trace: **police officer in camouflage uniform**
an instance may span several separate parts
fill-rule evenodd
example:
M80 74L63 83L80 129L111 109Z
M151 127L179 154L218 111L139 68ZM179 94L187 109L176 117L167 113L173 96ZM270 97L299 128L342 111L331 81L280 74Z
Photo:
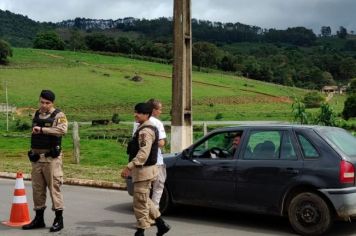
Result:
M52 201L52 210L55 211L55 218L52 227L50 228L50 232L60 231L63 227L63 197L61 192L61 188L63 181L63 177L62 162L63 154L61 150L61 140L63 135L67 132L68 124L65 114L58 109L54 109L55 94L49 90L42 90L39 101L40 103L40 108L36 112L33 118L32 126L31 149L28 153L28 155L32 165L32 181L34 208L36 215L34 219L28 224L23 226L23 229L26 230L45 227L44 216L44 211L46 207L46 198L47 188L48 188Z
M133 205L135 216L137 220L137 230L134 236L144 236L144 230L150 227L150 219L154 219L158 230L157 232L157 236L161 236L169 231L170 227L160 216L160 212L154 205L149 196L152 183L157 177L158 171L156 164L157 160L158 144L158 133L157 129L149 120L152 113L152 105L147 103L140 103L135 106L135 119L139 124L139 125L129 146L128 152L129 150L130 161L127 166L122 170L121 177L126 178L131 174L134 187Z

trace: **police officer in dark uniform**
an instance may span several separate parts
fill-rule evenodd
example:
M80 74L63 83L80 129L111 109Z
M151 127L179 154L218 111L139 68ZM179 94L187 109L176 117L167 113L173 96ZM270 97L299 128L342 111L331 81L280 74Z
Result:
M40 107L34 115L32 124L31 149L28 153L28 155L32 165L32 173L31 171L33 193L34 209L37 212L35 218L28 224L23 226L23 229L26 230L45 227L44 216L44 211L46 207L46 199L47 187L48 189L53 203L52 210L55 211L55 218L52 227L50 228L50 232L60 231L63 227L63 197L61 192L61 188L63 181L63 177L62 162L63 154L61 150L61 144L62 136L67 132L68 124L65 114L58 109L54 109L55 94L49 90L42 90L39 101L40 103Z
M149 196L152 183L157 177L158 171L156 164L157 160L158 146L158 129L148 120L152 113L152 104L140 103L135 106L135 119L139 124L138 128L134 135L133 139L130 143L128 150L130 158L128 165L122 170L121 177L126 178L131 174L134 186L133 205L135 215L137 222L137 230L134 236L144 236L144 231L151 226L151 219L154 219L158 230L157 232L157 236L162 236L170 230L170 226L164 222L159 211L154 205Z

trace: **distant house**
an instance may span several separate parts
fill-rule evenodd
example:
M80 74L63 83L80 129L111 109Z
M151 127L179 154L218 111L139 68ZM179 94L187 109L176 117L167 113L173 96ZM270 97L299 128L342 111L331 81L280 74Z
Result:
M346 93L347 87L348 86L323 86L321 90L322 93L326 93L327 94L331 93L336 94L341 94Z
M8 105L7 107L6 104L2 103L0 103L0 113L6 113L7 111L11 113L14 113L16 111L16 107Z
M321 92L326 93L336 93L338 90L338 86L323 86L321 90Z

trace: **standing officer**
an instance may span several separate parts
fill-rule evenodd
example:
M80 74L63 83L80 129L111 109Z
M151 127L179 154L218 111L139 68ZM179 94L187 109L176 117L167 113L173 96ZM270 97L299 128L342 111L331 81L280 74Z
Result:
M165 144L166 134L163 123L159 119L159 117L162 112L162 104L158 99L151 98L146 102L151 105L153 109L152 114L148 120L157 128L159 137L158 144L157 163L156 163L158 171L158 175L156 179L152 185L152 194L151 199L157 209L159 209L159 205L162 194L164 189L164 185L166 178L166 168L163 159L161 148L163 148ZM135 123L134 126L133 133L134 135L140 123Z
M135 106L135 119L139 124L132 141L130 145L129 154L131 159L127 166L122 171L121 176L126 179L131 174L134 187L133 205L135 216L137 220L137 230L134 236L144 236L144 230L150 227L150 219L154 219L158 230L157 236L161 236L170 230L170 226L164 222L164 221L160 216L160 212L154 205L149 196L152 183L157 177L158 171L156 166L158 149L158 133L157 129L149 120L152 113L152 106L147 103L140 103Z
M32 164L32 181L34 208L36 215L34 219L28 224L23 226L23 229L26 230L45 227L44 214L46 200L47 186L52 200L52 210L55 211L55 218L52 227L50 228L50 232L60 231L63 227L63 197L60 189L63 181L62 159L63 155L61 149L61 140L63 135L67 132L68 124L65 114L58 109L54 109L55 94L49 90L42 90L39 98L40 106L39 110L37 110L33 118L32 126L31 149L28 153L29 158Z

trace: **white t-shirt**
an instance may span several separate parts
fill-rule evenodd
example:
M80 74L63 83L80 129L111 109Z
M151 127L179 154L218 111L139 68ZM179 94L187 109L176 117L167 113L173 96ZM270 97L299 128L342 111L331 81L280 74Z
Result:
M152 116L149 119L152 124L157 128L159 137L159 140L164 139L166 138L166 134L163 123L158 119ZM163 159L162 153L160 148L158 148L157 158L157 162L156 165L162 165L164 164ZM134 135L139 125L140 124L135 122L134 124L133 131L132 135Z

